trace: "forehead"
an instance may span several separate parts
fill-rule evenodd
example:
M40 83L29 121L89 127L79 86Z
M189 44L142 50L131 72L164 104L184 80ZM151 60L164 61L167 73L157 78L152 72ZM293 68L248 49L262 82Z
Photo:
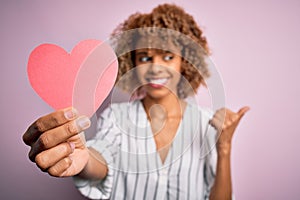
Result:
M178 54L181 52L179 47L169 38L165 39L158 36L144 36L142 37L136 38L135 44L135 48L136 52L144 51L149 52L151 49L151 51L155 51L155 53L163 53L170 52Z

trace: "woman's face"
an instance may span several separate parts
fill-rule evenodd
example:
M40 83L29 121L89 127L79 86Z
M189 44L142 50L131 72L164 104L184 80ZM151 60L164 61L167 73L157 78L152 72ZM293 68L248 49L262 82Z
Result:
M150 96L155 99L162 98L171 93L177 95L177 86L180 80L181 64L182 60L180 56L172 52L153 49L139 49L135 51L135 56L136 72L140 82L143 86L144 91L145 90L146 94Z

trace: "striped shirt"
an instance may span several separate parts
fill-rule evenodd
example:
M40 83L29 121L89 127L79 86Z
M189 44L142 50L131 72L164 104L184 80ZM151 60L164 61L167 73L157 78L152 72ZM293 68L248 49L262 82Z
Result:
M98 120L97 133L94 139L87 142L87 146L92 147L102 155L108 164L108 173L105 179L98 181L86 180L78 177L74 177L75 185L84 196L93 199L113 199L122 200L129 199L138 200L147 199L151 200L204 199L208 199L210 191L214 181L215 176L217 155L214 145L216 141L216 130L207 123L211 118L213 113L190 103L187 105L175 136L169 149L166 159L163 164L157 151L155 142L147 116L141 101L134 101L130 103L124 103L112 104L103 112Z

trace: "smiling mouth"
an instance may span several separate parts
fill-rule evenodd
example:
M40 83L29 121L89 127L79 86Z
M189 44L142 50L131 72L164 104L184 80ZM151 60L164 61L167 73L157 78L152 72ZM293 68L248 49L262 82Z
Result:
M161 85L165 85L167 83L168 79L169 78L156 78L154 79L147 79L147 81L151 84Z
M167 83L169 79L170 78L148 78L147 81L148 81L148 85L149 85L154 88L160 88L167 84Z

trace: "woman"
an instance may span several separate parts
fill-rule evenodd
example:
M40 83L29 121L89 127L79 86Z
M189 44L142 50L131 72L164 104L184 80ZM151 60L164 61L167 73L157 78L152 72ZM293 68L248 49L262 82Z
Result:
M82 138L81 132L91 126L88 117L80 116L74 108L68 108L54 112L39 119L31 125L23 136L24 142L32 147L28 156L42 170L53 176L62 177L73 176L77 187L84 195L94 199L232 199L232 193L230 167L230 157L232 136L242 116L248 111L249 107L244 107L236 113L224 108L213 114L185 101L186 97L193 94L209 75L205 60L209 52L207 42L193 18L182 9L174 5L163 4L157 7L150 14L135 14L131 16L114 31L113 38L121 34L124 38L114 41L116 51L119 56L119 73L117 85L139 97L128 103L113 104L103 112L99 120L98 129L96 137L86 143ZM203 48L199 48L192 46L195 42ZM178 32L192 39L187 39L181 36Z

